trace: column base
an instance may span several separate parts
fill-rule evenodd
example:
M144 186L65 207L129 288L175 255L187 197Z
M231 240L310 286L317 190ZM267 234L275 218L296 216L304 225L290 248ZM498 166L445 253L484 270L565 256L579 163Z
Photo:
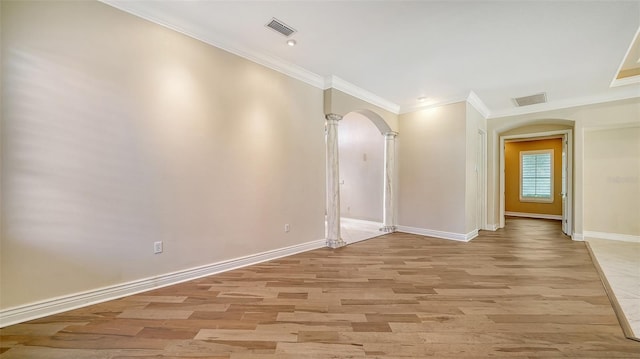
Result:
M327 247L335 249L338 248L342 247L346 245L346 243L343 239L339 238L340 239L327 239L326 243Z
M379 230L386 233L392 233L397 231L397 227L395 226L385 226L379 229Z

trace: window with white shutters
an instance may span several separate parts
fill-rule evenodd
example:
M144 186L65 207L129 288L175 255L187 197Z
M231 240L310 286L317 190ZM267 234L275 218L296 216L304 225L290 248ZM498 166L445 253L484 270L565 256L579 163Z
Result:
M532 151L520 151L520 201L525 202L553 202L553 149L548 150Z

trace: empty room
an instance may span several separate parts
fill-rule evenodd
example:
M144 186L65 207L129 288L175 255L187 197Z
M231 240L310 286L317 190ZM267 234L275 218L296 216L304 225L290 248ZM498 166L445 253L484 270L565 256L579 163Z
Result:
M512 357L639 358L640 349L640 1L248 1L106 0L58 1L0 0L0 358L68 359L181 358L465 358Z

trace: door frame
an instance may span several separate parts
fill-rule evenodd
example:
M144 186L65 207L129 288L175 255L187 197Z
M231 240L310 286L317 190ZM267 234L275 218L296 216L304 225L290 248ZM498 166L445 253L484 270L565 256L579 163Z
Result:
M499 193L500 197L499 220L499 228L504 228L505 224L505 142L511 140L520 140L529 139L534 140L549 137L561 137L566 145L567 149L566 161L564 171L566 171L566 187L567 191L566 196L567 205L563 206L562 221L567 226L562 226L567 229L564 233L571 237L573 230L573 139L573 129L565 129L561 130L513 135L500 136L499 154L500 158L500 167L499 171L500 183Z
M478 149L476 167L477 199L478 202L476 206L477 217L476 222L478 226L478 230L484 230L488 228L487 221L487 132L482 129L478 129L477 140L478 138L477 151Z

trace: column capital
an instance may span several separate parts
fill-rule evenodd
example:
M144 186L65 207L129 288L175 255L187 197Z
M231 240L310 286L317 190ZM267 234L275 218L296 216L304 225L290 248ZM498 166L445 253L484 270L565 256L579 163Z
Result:
M390 131L385 133L384 134L385 137L389 137L393 138L397 136L398 134L399 133L394 131Z
M326 114L325 117L327 121L338 121L342 120L343 116L338 114L332 113L328 113L330 114Z

